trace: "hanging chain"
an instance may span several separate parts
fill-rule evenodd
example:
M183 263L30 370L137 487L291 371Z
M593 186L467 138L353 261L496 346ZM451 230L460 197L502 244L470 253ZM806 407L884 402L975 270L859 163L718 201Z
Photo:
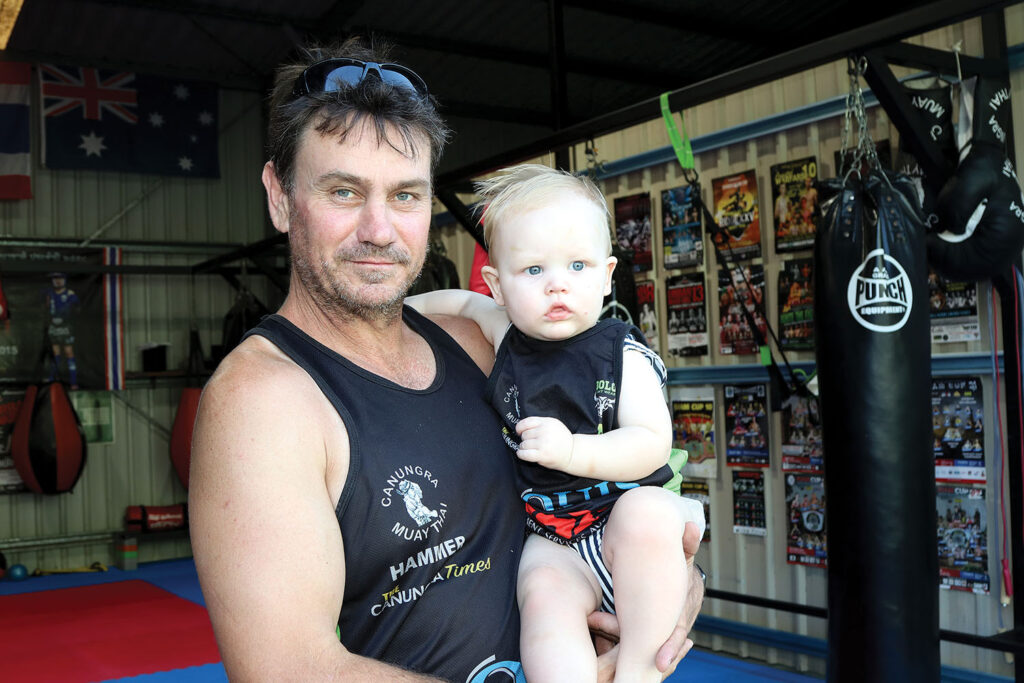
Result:
M848 69L850 88L847 96L844 117L844 124L841 141L841 158L844 164L840 171L844 178L855 172L859 175L861 167L865 164L870 167L881 168L881 164L878 158L875 145L870 134L862 88L859 82L867 67L867 58L850 56L848 60ZM850 140L852 129L852 121L855 117L857 125L857 140L851 156ZM848 155L852 157L848 161Z

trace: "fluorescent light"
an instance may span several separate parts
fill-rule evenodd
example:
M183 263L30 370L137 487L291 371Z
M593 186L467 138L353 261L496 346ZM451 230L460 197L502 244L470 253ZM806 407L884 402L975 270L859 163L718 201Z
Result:
M23 0L0 0L0 50L5 50L9 39L23 4Z

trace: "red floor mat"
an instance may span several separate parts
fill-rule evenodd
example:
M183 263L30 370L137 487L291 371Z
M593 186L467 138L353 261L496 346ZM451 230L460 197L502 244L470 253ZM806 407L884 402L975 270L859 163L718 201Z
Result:
M0 597L0 678L6 682L33 681L58 681L62 683L98 681L217 662L220 658L206 611L202 607L139 579L106 584L5 596Z

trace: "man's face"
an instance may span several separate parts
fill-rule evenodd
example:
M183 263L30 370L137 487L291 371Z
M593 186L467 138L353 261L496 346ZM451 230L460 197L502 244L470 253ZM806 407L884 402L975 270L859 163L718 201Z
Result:
M305 130L296 153L294 188L289 198L287 220L293 268L302 285L320 308L364 319L382 319L399 313L404 296L419 274L425 258L431 211L429 143L423 135L417 141L417 155L404 148L402 153L377 138L372 126L359 124L340 142L336 136L323 137L312 129ZM400 134L389 129L389 139L402 149Z

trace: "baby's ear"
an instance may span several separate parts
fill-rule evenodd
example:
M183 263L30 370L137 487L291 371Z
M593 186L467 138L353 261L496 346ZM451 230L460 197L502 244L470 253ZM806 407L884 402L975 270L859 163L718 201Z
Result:
M607 271L604 292L605 297L611 293L612 281L612 275L617 263L617 258L613 256L609 256L606 265Z
M505 306L504 301L501 293L500 282L497 269L490 265L486 265L481 268L481 275L488 286L496 303L500 306Z

